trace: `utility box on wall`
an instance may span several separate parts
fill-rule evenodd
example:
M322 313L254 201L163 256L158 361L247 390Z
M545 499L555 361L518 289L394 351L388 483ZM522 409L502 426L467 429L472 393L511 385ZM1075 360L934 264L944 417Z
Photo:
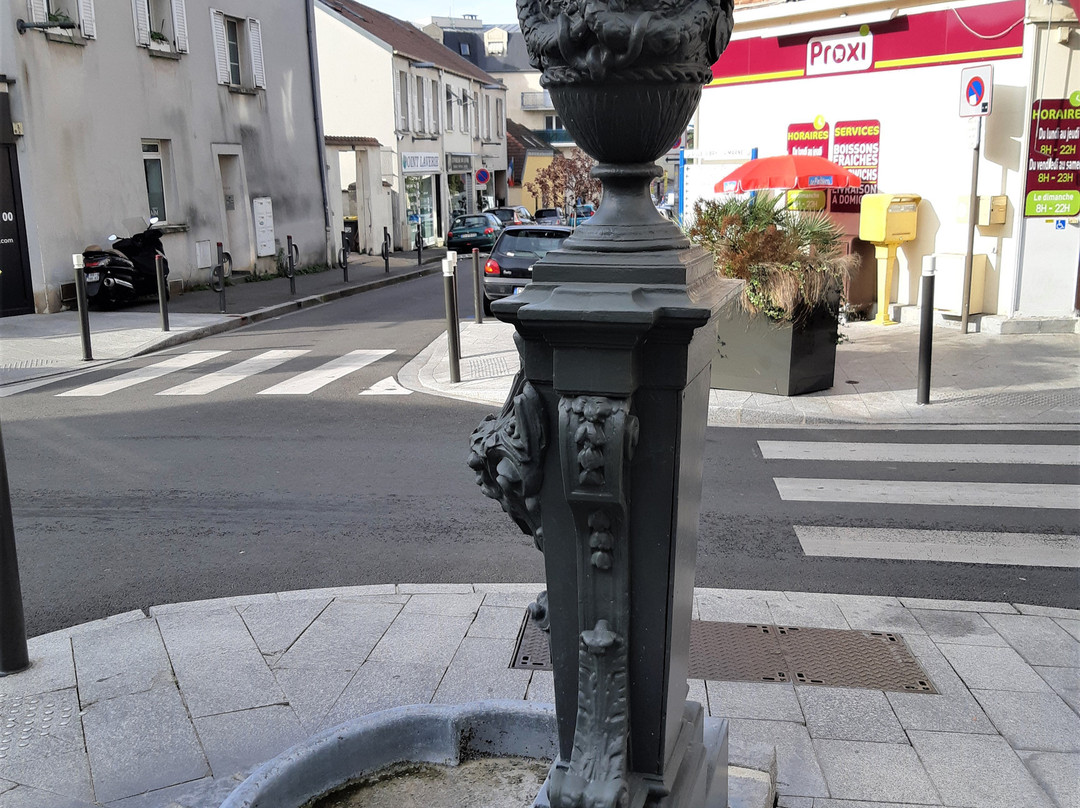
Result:
M989 226L1005 224L1007 211L1008 197L1004 195L997 195L993 196L980 196L978 200L977 225L982 226Z
M936 310L959 316L962 311L965 254L957 253L937 253L934 301ZM988 256L984 254L974 254L972 262L971 285L969 314L984 313L984 288L988 265Z

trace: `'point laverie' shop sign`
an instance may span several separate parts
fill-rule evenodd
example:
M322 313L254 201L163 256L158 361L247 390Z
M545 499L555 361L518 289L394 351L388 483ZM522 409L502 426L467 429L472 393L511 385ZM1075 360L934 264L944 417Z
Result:
M402 164L403 172L407 174L431 174L440 172L440 155L437 153L415 152L402 152Z

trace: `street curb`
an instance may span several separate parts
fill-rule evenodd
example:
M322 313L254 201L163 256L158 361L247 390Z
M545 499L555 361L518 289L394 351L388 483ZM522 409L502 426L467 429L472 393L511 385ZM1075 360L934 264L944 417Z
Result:
M251 324L340 299L409 281L440 272L441 268L437 265L398 275L367 282L354 286L299 298L248 312L243 314L232 315L233 319L170 335L159 342L133 353L131 357L141 356L188 342L236 329Z

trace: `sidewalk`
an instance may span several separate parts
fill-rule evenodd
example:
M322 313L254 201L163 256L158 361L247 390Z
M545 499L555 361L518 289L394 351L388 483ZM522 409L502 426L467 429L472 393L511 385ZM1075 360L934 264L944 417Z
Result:
M0 805L4 808L215 808L254 768L319 731L374 711L414 703L459 703L492 699L553 701L551 672L508 669L524 609L543 585L401 585L281 593L153 607L148 618L139 610L30 640L33 668L0 681ZM689 696L730 721L730 808L772 808L770 771L773 767L781 808L908 808L931 805L953 808L1073 808L1080 803L1080 612L1001 603L970 603L879 597L698 589L695 601L696 619L901 633L939 694L772 683L690 680Z
M498 699L552 701L551 673L508 668L523 610L542 584L394 585L277 593L204 602L160 605L31 639L32 669L0 680L0 808L215 808L254 768L317 731L377 710L403 704ZM1077 808L1080 794L1080 611L1001 603L972 603L884 597L698 589L694 617L702 620L900 633L938 694L794 684L691 680L688 695L731 722L731 808L770 808L773 770L781 808ZM1077 335L968 335L936 329L931 406L914 405L918 328L852 323L838 352L836 387L797 399L712 391L709 424L1076 425L1080 414ZM377 257L350 266L353 283L344 285L339 271L297 277L297 298L289 301L287 279L235 285L228 290L229 315L217 315L215 292L194 292L173 298L174 333L158 333L155 307L94 314L95 355L111 362L359 291L388 280ZM508 325L462 323L462 383L450 384L444 335L401 370L398 381L416 390L500 406L518 364ZM0 397L49 375L83 369L76 314L0 318ZM398 254L388 281L406 280L419 270ZM423 272L437 272L439 253L426 251Z

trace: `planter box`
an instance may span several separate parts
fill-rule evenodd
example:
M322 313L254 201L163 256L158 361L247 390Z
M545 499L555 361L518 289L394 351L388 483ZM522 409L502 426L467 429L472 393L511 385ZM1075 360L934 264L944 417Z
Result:
M742 309L738 300L734 300L722 309L718 317L718 351L712 362L711 387L717 389L736 390L788 396L828 389L833 385L837 337L837 321L824 307L817 310L804 322L797 326L786 323L774 323L764 316L752 317Z

